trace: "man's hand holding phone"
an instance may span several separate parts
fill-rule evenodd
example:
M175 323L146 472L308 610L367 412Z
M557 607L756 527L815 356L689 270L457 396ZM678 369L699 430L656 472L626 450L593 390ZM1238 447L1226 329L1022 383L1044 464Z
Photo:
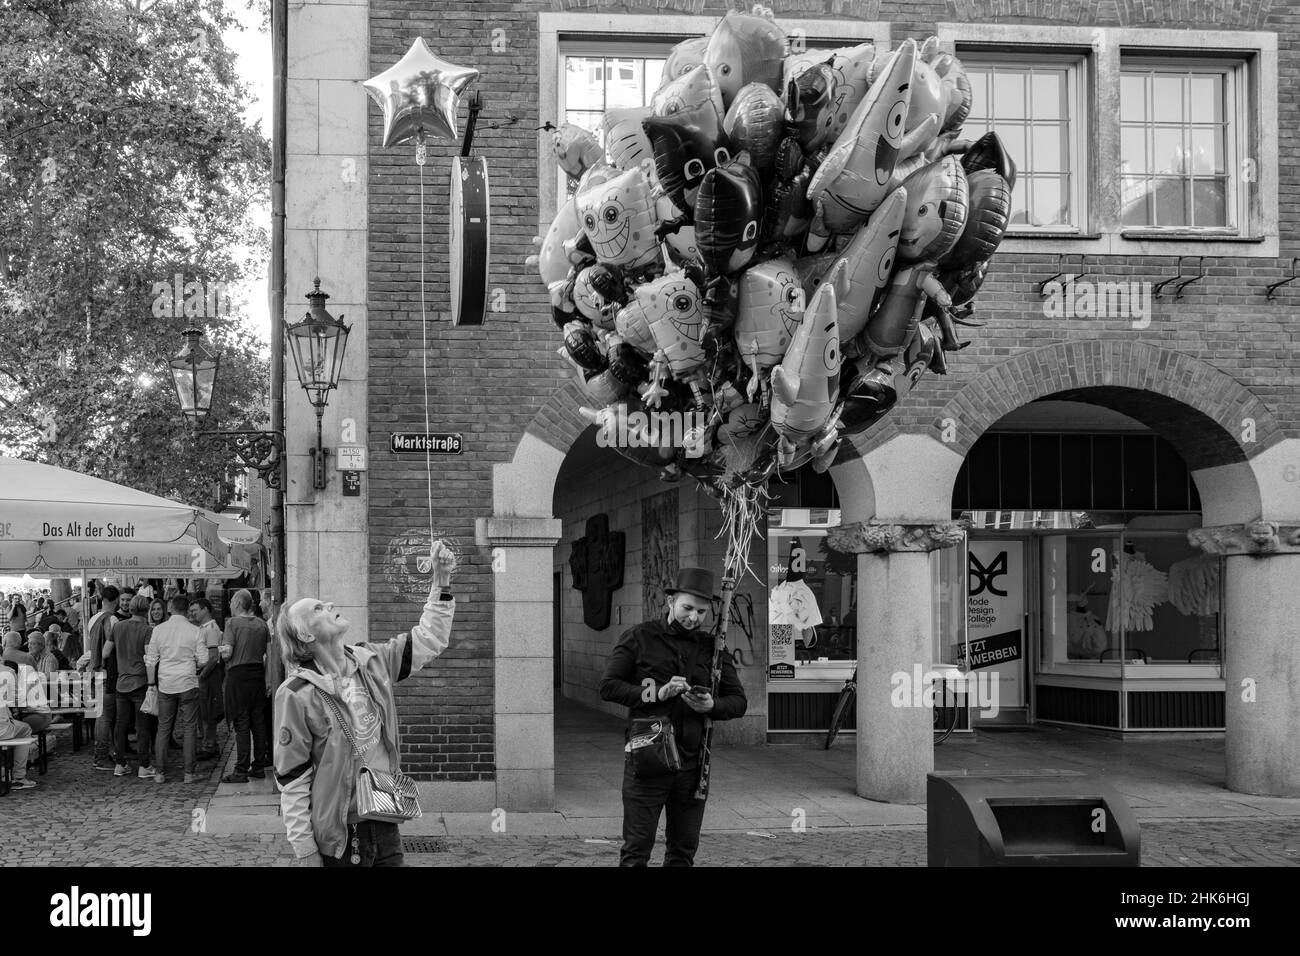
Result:
M694 685L683 697L684 702L693 710L698 713L708 713L713 709L714 703L710 688L702 685Z

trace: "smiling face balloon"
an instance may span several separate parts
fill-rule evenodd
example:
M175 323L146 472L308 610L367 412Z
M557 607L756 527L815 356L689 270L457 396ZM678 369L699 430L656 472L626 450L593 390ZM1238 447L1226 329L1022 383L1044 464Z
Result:
M663 354L673 375L680 377L702 364L705 358L704 348L698 342L702 318L699 288L681 271L676 271L641 286L636 291L637 301L643 303L656 346Z
M949 251L960 236L966 221L968 209L968 184L958 156L950 155L919 170L904 181L907 203L897 250L899 262L910 263L939 258Z
M763 83L779 93L781 89L783 63L786 43L785 34L771 18L729 11L708 39L704 62L710 67L722 94L724 108L729 108L735 96L744 85L753 82Z
M635 267L643 265L659 254L655 235L656 217L648 183L640 169L634 169L590 187L576 194L576 205L580 223L599 261L617 265Z
M739 354L746 365L756 365L760 371L774 366L780 362L803 317L803 293L793 264L785 259L776 259L756 265L745 271L740 282L739 310L733 330L733 335Z
M907 39L895 52L873 84L865 99L859 105L825 161L818 168L809 187L809 200L823 203L823 226L830 233L851 232L863 223L890 191L890 181L903 144L904 128L910 101L910 87L916 52L915 40Z

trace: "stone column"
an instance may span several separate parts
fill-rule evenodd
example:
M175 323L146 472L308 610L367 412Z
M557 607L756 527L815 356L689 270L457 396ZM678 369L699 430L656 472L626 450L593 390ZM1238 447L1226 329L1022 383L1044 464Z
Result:
M871 520L830 529L827 543L838 551L858 554L857 601L858 605L857 780L858 796L890 803L919 803L925 800L926 774L933 770L932 708L914 705L913 688L917 675L929 672L932 663L933 627L931 602L934 586L928 552L960 543L964 532L963 522L941 521L924 524L897 524Z
M1209 554L1225 556L1223 669L1226 695L1226 788L1243 793L1283 797L1300 797L1300 637L1300 527L1260 520L1246 524L1194 529L1188 532L1189 541Z
M496 806L509 811L550 811L554 809L554 733L552 580L554 547L563 533L560 519L537 517L493 517L477 519L476 543L493 548L494 590L494 731Z

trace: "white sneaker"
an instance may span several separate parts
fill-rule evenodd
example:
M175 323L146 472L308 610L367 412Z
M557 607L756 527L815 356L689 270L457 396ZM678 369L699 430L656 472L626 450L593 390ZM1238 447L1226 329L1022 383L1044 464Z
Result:
M12 784L12 789L17 790L32 789L37 787L38 783L36 781L25 778L24 779L15 781Z
M155 770L151 767L140 767L138 771L138 777L141 779L149 779L155 777Z
M155 772L153 775L154 782L158 784L162 784L166 782L164 774L160 772Z
M129 769L123 764L115 764L114 771L114 776L121 777L129 775Z

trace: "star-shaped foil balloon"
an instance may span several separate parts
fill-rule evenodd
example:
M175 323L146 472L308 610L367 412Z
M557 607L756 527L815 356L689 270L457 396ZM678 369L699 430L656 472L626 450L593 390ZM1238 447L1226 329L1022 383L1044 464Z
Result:
M402 59L387 70L363 83L367 91L382 108L384 115L383 147L387 148L414 138L421 130L428 136L457 138L456 121L460 94L479 75L477 70L452 64L430 51L422 38L417 38Z

